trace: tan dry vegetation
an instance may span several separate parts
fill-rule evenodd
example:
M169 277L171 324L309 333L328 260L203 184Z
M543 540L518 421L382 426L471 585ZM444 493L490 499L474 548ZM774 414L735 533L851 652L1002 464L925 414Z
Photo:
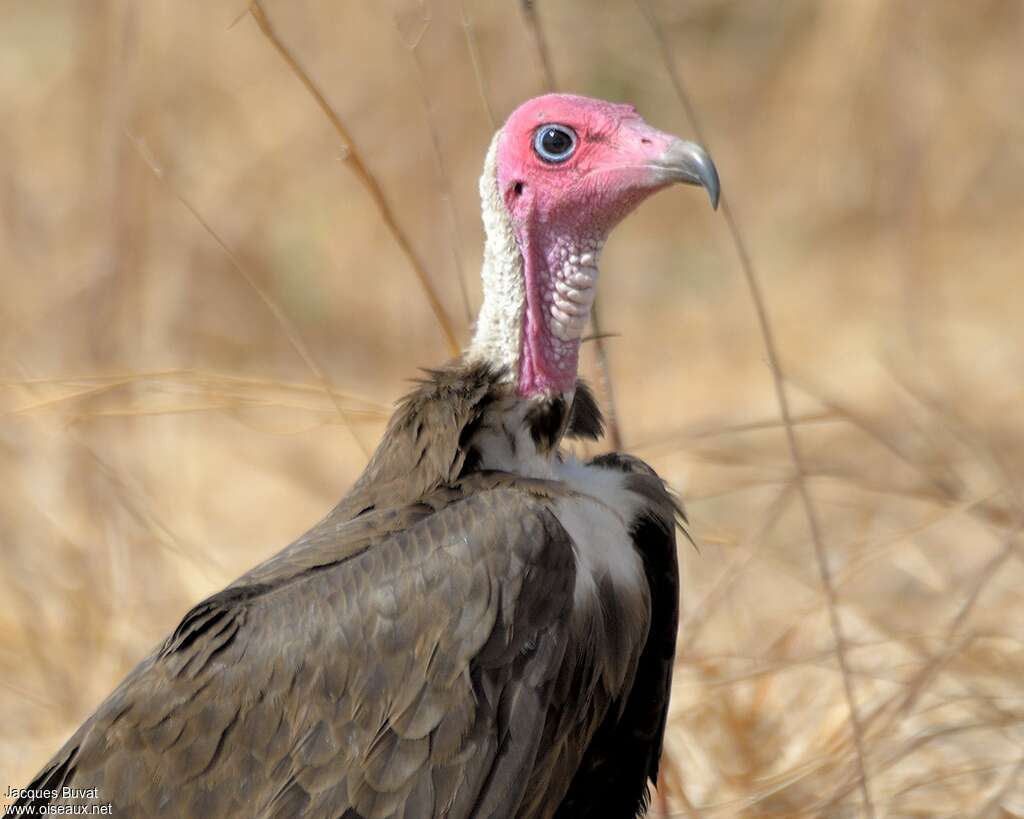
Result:
M660 2L651 7L696 109L766 294L833 593L826 593L750 297L726 226L691 189L659 195L619 229L606 250L601 294L610 368L626 447L647 458L685 496L699 551L683 546L684 612L665 781L655 808L688 817L1024 816L1024 537L1024 286L1024 50L1024 5L1011 1ZM185 4L163 0L5 0L0 38L0 351L0 578L0 784L22 785L188 606L279 548L326 512L358 473L406 379L447 358L447 345L407 263L345 160L336 132L257 28L241 0ZM269 0L267 15L343 121L429 274L462 342L467 336L482 242L474 186L492 123L545 85L531 35L517 4L450 1L384 4ZM693 134L640 2L548 2L537 5L558 85L577 92L631 101L658 127ZM308 349L307 361L257 291L264 292ZM235 255L234 262L175 195L188 200ZM851 695L860 729L860 754L851 727ZM592 347L584 369L595 380Z

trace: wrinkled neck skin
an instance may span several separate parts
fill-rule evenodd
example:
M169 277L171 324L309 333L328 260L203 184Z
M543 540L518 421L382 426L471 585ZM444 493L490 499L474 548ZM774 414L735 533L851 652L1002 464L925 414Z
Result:
M575 391L580 343L593 305L598 275L598 261L604 238L599 231L571 222L556 229L533 220L513 226L500 192L496 169L496 154L500 131L493 141L486 160L480 186L486 240L482 273L484 298L467 356L470 360L485 360L507 371L518 395L525 398L542 398L561 394L569 397Z

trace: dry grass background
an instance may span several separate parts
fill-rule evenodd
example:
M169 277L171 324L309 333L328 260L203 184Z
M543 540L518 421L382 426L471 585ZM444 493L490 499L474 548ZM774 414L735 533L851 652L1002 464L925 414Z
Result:
M626 447L649 460L685 496L700 550L680 549L686 580L667 773L656 808L685 816L1024 816L1024 494L1024 106L1024 6L1012 0L795 0L548 2L536 6L561 88L635 103L652 124L687 136L693 133L642 9L652 8L697 111L767 297L834 594L825 594L758 327L728 230L694 190L659 195L619 228L606 250L601 294L610 368ZM0 578L0 784L23 785L120 678L197 601L300 534L336 501L360 470L407 378L447 358L447 346L410 269L345 160L336 132L252 21L240 0L2 0L0 42ZM462 342L467 338L482 245L475 184L492 125L545 83L519 4L440 0L428 4L266 0L264 6L280 35L345 123L429 273ZM286 316L336 391L330 398L252 283ZM837 647L837 624L862 741L858 755ZM236 256L234 262L174 194L185 197ZM583 368L596 379L591 348Z

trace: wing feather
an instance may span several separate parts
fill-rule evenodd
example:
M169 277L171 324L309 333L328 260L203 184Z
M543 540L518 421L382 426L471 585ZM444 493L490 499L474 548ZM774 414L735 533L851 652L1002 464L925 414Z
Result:
M113 803L117 815L227 815L239 812L262 817L330 817L513 816L544 730L545 713L566 647L574 574L572 546L542 491L507 479L464 489L403 510L371 511L343 525L329 520L305 539L314 546L268 562L190 611L166 642L137 668L68 743L30 787L51 783L98 788L95 803Z
M682 511L653 469L638 459L617 452L595 458L592 464L624 472L629 490L647 501L645 512L633 523L632 542L642 557L651 597L651 618L647 637L626 697L611 706L596 730L577 769L566 773L573 779L555 815L555 819L588 819L592 817L632 817L644 814L649 798L648 783L656 784L668 712L678 621L679 584L675 532L676 524L685 522Z

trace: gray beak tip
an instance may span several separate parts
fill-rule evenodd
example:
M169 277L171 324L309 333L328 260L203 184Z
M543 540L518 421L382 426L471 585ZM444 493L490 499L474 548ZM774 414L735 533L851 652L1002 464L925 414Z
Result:
M675 181L702 186L707 192L713 209L717 210L720 199L720 182L716 166L706 151L695 143L676 139L662 156L657 164L664 172L666 181Z
M717 210L720 199L720 182L716 166L710 157L704 149L692 143L688 143L688 156L687 169L692 175L692 183L701 185L707 192L713 210Z

